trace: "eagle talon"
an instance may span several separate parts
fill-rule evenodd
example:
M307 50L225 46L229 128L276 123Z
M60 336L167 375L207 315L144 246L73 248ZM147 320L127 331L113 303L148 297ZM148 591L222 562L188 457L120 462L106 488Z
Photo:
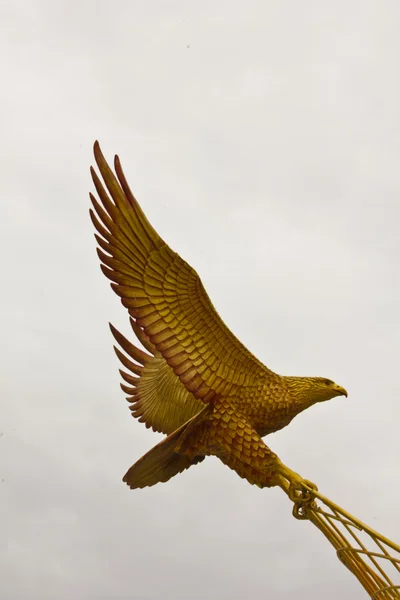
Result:
M318 490L317 486L312 482L303 478L299 475L284 465L281 465L279 470L280 472L281 487L288 493L289 497L295 504L300 505L311 504L315 498L314 491Z
M313 483L305 479L303 480L290 483L289 488L289 497L295 504L300 505L310 504L314 501L315 497L313 491L317 491L317 486ZM305 486L312 489L307 489Z

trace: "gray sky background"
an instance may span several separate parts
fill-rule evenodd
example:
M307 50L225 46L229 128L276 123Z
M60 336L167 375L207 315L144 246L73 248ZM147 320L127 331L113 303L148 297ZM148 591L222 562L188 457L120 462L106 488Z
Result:
M400 114L399 55L400 5L398 1L214 1L13 2L0 4L0 48L2 59L0 195L2 204L0 239L2 257L0 471L0 580L4 599L134 598L152 600L272 598L365 598L364 590L337 560L332 548L312 525L291 518L291 505L280 489L254 489L214 458L160 486L132 493L120 480L129 466L161 438L132 419L121 391L108 320L129 334L128 317L99 269L88 211L93 140L99 139L108 158L119 152L131 187L155 228L197 270L221 315L237 336L265 363L280 374L325 375L348 388L349 398L338 398L302 413L288 428L265 440L287 465L319 484L320 491L395 541L400 542L399 492L400 222Z

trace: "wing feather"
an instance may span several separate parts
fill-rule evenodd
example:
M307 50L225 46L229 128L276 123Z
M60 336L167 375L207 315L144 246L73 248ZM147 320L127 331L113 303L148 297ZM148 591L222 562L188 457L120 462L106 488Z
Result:
M198 413L204 408L203 402L192 395L186 388L162 356L149 341L144 331L140 329L135 321L131 319L132 328L141 343L148 350L149 354L139 349L110 324L111 331L115 339L126 354L114 347L116 354L127 371L119 370L123 379L130 386L121 383L122 390L129 395L127 399L133 416L155 431L170 434Z
M91 211L92 220L98 233L96 237L101 248L98 252L104 274L112 281L111 285L133 318L137 329L143 332L150 345L155 351L154 360L164 360L179 378L183 388L204 402L210 401L216 394L225 396L242 395L242 388L259 385L260 380L275 376L242 345L221 320L206 293L200 279L195 271L163 241L150 224L129 188L118 158L114 157L117 179L104 158L97 141L94 146L95 159L105 186L92 168L92 177L101 204L91 196L95 213ZM129 352L129 347L125 345L125 350Z

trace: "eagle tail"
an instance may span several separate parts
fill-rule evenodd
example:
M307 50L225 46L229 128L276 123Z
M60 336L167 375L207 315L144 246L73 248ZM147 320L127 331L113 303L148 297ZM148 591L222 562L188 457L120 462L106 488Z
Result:
M161 482L166 482L175 475L204 460L205 456L201 455L192 457L176 452L177 445L188 427L197 418L195 416L160 442L137 461L127 472L123 478L123 480L131 489L142 488L154 485Z

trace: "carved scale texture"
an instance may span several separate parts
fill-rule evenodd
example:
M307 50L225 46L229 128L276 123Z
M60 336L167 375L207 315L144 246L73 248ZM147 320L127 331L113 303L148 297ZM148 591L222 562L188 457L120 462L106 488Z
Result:
M246 418L236 411L233 406L222 399L216 399L209 410L200 415L199 422L193 421L182 435L176 447L177 453L187 456L194 461L198 455L215 455L225 464L235 471L241 477L246 479L249 483L258 485L260 487L269 487L277 484L277 466L280 460L264 443Z
M270 451L248 421L225 400L216 398L212 403L207 405L194 417L163 440L142 457L128 470L123 479L131 489L140 488L167 481L176 474L203 460L205 456L214 455L249 482L262 488L277 485L278 481L280 461L276 455Z

